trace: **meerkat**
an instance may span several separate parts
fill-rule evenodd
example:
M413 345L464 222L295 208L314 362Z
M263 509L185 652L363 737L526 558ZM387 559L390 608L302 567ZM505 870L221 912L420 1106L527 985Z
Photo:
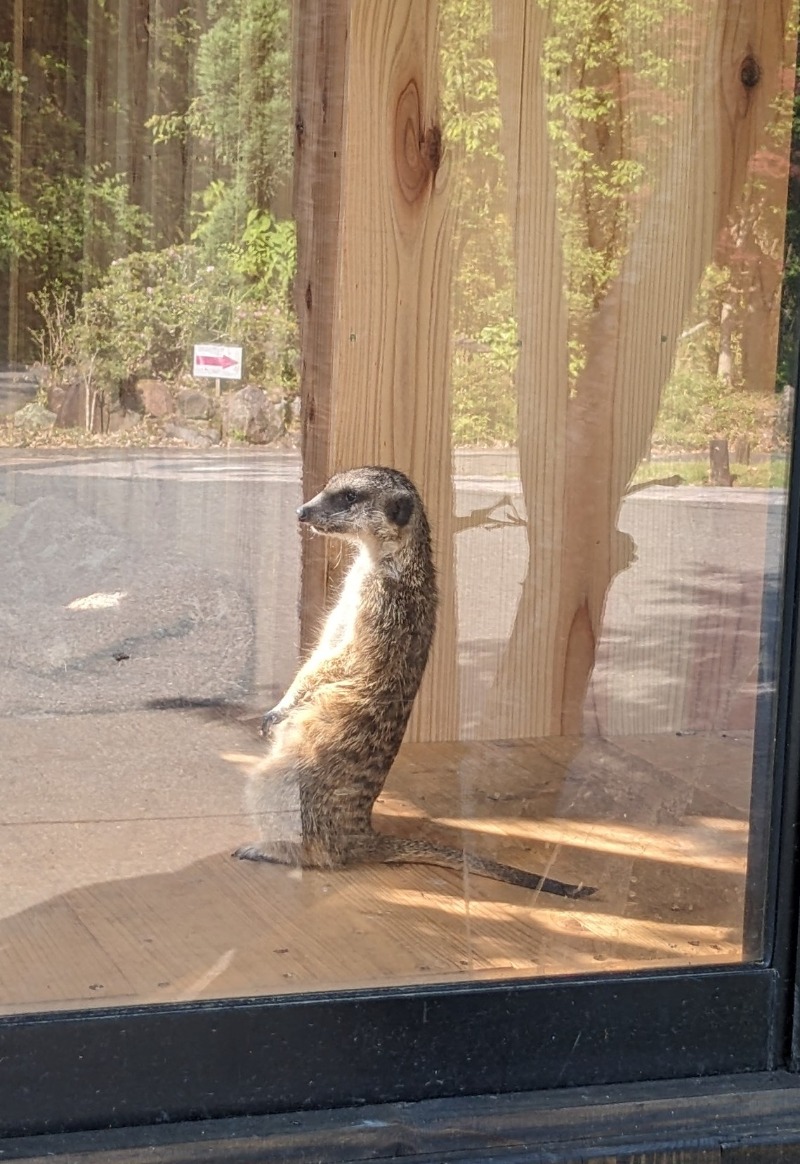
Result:
M591 887L567 884L450 847L378 833L372 827L372 810L401 744L427 662L435 628L438 596L429 525L419 493L407 475L387 467L364 467L336 474L320 493L297 510L299 521L316 532L352 544L358 549L318 643L280 702L263 716L261 733L269 739L269 751L249 781L248 804L261 829L262 840L240 847L234 855L242 859L280 863L305 868L334 869L359 863L414 863L458 869L530 889L578 899L594 892Z

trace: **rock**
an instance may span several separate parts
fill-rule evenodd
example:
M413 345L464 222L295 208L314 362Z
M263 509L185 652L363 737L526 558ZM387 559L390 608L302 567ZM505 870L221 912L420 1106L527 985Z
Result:
M33 402L39 388L39 382L37 378L32 372L22 371L0 372L0 416L13 414L27 404Z
M17 427L32 431L39 431L52 428L56 421L56 414L50 411L39 404L33 402L25 405L13 414L13 424Z
M61 385L50 392L49 403L56 415L56 426L63 428L83 428L85 424L85 386L77 380Z
M161 419L171 415L175 412L175 403L169 388L165 382L153 379L141 379L136 382L135 389L136 395L145 413L157 419Z
M164 424L163 432L166 436L181 440L192 447L209 447L219 441L219 436L216 440L211 432L197 429L188 425L181 425L171 422Z
M61 387L61 390L55 389L51 391L50 400L51 406L55 406L56 420L56 426L63 428L86 428L86 384L81 380L76 380ZM103 412L100 399L95 402L93 417L92 431L100 433L103 429Z
M67 388L61 383L50 386L47 392L46 403L48 409L58 415L60 409L67 395Z
M202 391L192 388L184 388L177 393L176 402L178 411L184 418L204 420L210 416L213 410L212 402Z
M283 409L282 403L271 403L264 390L248 385L222 400L222 414L223 436L227 439L243 439L255 444L266 444L279 438L285 432Z
M109 414L107 431L110 433L126 433L132 431L141 424L141 417L138 413L129 411L119 408L114 408Z

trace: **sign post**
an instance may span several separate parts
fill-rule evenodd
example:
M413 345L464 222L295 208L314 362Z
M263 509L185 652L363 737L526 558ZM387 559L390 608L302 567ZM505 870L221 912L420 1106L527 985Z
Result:
M192 376L202 378L213 378L215 382L216 394L220 395L220 379L242 380L243 350L241 346L214 344L195 344L193 351L193 363Z

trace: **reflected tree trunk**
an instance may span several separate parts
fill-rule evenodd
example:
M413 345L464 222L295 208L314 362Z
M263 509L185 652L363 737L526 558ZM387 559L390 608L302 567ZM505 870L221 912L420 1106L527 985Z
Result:
M13 0L12 41L12 57L15 80L11 97L11 194L15 201L22 197L22 159L23 153L22 132L23 88L20 79L24 73L24 49L23 32L25 15L24 0ZM20 268L19 255L11 253L9 267L8 318L8 360L13 365L18 359L20 316Z
M630 479L647 451L664 384L672 367L677 343L705 266L712 260L716 241L741 196L749 165L762 140L780 84L791 5L749 0L698 7L686 15L691 52L680 59L677 46L658 44L658 52L676 61L681 75L662 132L648 141L647 172L615 277L595 309L585 334L584 366L571 386L567 366L568 309L553 145L549 132L545 86L539 64L545 57L552 5L518 5L509 0L496 3L497 54L518 262L518 305L521 351L517 374L521 478L529 517L529 566L508 646L500 667L485 718L483 734L511 737L579 734L585 725L584 704L609 583L631 561L631 542L616 529L617 514ZM636 135L636 112L628 112Z

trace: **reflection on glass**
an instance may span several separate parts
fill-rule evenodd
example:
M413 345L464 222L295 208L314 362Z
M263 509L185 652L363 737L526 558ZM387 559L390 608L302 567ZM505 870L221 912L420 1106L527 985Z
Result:
M0 19L0 115L5 166L0 193L0 557L0 744L6 874L0 894L0 1009L8 1011L735 961L762 956L765 826L770 792L785 492L797 350L796 221L785 212L793 113L795 32L788 10L739 18L694 0L622 0L609 6L505 0L386 0L290 9L283 0L159 0L63 5L17 0ZM233 860L233 849L258 837L244 791L267 748L257 724L287 688L347 560L297 536L295 507L336 468L361 463L392 463L416 479L432 521L442 599L435 647L406 741L373 814L377 830L455 847L566 881L599 886L597 896L569 902L456 869L373 864L313 871Z

